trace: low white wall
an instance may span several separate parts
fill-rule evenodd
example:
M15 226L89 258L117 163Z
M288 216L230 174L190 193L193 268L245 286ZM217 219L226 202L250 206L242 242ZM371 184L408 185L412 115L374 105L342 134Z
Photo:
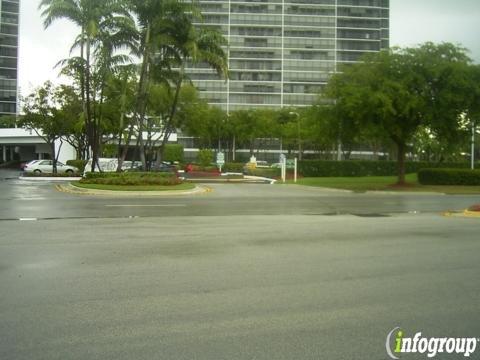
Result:
M76 152L74 147L73 147L68 143L64 141L62 146L60 147L60 141L57 141L55 145L56 145L56 150L57 154L59 150L60 149L60 152L58 156L58 161L65 163L69 160L73 160L76 159Z

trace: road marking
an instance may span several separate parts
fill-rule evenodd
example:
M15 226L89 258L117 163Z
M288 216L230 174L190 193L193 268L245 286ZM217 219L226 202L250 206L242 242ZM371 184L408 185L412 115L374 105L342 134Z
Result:
M19 218L19 221L37 221L37 218Z
M123 204L121 205L105 205L105 207L184 207L188 206L184 204L155 204L151 205L145 204L146 205L136 204Z

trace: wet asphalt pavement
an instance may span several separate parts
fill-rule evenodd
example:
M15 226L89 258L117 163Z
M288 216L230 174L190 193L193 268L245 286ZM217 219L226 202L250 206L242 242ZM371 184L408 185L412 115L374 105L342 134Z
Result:
M385 343L388 332L399 325L409 337L420 330L425 337L480 337L480 218L443 217L441 211L458 210L479 201L480 197L410 194L358 194L292 186L268 185L211 185L213 192L204 195L146 198L121 198L72 195L56 191L52 184L19 181L15 173L0 171L0 355L1 360L129 359L276 360L329 359L388 359ZM401 359L426 359L427 355L403 354ZM439 359L458 359L464 356L443 354ZM480 357L480 344L471 359ZM39 221L17 221L21 218L35 218Z
M287 185L241 184L207 184L213 189L213 193L191 196L176 196L143 198L75 195L58 192L52 183L18 180L18 172L2 170L0 174L0 220L26 218L52 219L73 218L102 218L196 216L261 215L334 215L352 214L362 216L372 216L405 213L436 213L452 210L462 210L480 201L480 195L474 196L465 195L453 196L438 194L379 194L375 193L355 194L347 192Z

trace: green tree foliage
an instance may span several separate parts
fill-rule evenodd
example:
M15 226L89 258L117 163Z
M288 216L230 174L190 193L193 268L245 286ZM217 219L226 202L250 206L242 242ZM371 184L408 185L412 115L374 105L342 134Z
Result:
M63 137L70 145L76 149L77 159L86 159L88 152L88 143L85 131L85 124L83 115L83 107L80 96L76 88L72 86L61 85L54 90L52 89L55 93L57 111L59 111L63 120L63 128L65 129Z
M55 144L57 140L61 141L62 137L67 133L67 122L65 118L65 113L59 109L58 104L59 100L62 96L62 89L55 89L50 82L46 82L43 86L37 89L23 100L24 103L23 110L24 115L19 118L17 124L22 127L33 131L46 142L50 149L51 155L53 162L53 173L57 173L57 163L58 155L56 151Z
M442 141L453 143L458 141L461 127L461 115L469 106L465 100L470 84L468 77L470 61L464 49L447 43L437 45L427 43L417 48L394 49L370 55L364 58L364 61L344 68L342 73L333 76L328 85L326 94L336 102L336 111L345 123L342 128L350 126L364 130L370 130L383 137L389 139L396 145L398 156L398 183L405 183L405 155L408 146L421 126L427 127Z
M214 159L214 154L212 150L208 149L203 149L199 151L197 156L197 160L200 165L205 168L211 166L212 163Z
M42 11L45 27L49 27L52 23L61 19L65 19L78 26L80 32L72 46L72 51L78 49L79 54L61 62L63 74L71 76L75 81L80 90L84 113L83 117L86 136L93 156L92 171L96 163L101 150L104 94L107 79L109 74L115 66L129 60L126 56L116 51L121 48L128 47L135 48L137 39L135 23L124 0L115 0L102 1L94 0L41 0L39 7Z
M227 59L221 45L226 45L226 41L218 31L209 29L199 28L193 25L193 21L201 21L200 13L193 2L187 2L176 0L130 0L132 10L138 19L141 42L140 52L142 60L137 98L136 115L140 148L140 153L145 169L147 165L145 150L145 145L142 133L145 126L149 96L148 92L152 81L164 84L172 89L173 99L167 116L163 117L162 122L163 126L162 131L164 135L159 146L159 155L157 161L161 159L163 149L174 129L181 90L186 79L185 68L188 62L195 64L202 62L226 77L227 71Z
M166 146L165 145L163 161L174 162L183 162L184 160L184 148L182 145L178 144L168 144Z

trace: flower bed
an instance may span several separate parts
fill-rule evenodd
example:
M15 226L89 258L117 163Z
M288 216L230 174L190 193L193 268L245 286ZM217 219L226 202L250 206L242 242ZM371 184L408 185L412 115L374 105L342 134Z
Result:
M81 184L115 185L133 186L148 185L156 185L171 186L181 184L182 180L177 177L175 173L149 172L151 173L137 172L127 172L125 173L88 173L84 179L80 180Z
M468 210L474 212L479 212L480 214L480 204L476 204L470 207L469 208Z

